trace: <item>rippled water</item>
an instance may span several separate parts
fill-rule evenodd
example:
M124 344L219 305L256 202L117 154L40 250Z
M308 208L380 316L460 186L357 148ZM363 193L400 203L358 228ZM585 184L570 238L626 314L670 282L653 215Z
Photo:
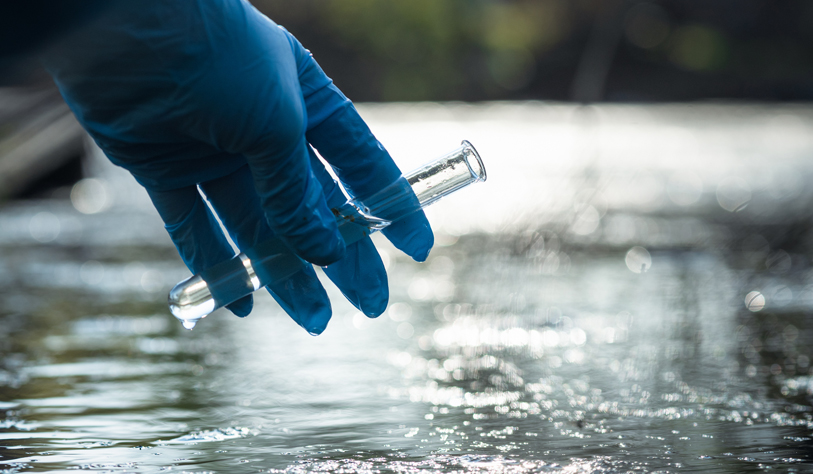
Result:
M187 274L145 197L115 170L99 165L97 178L52 199L6 204L0 211L0 472L90 471L111 472L631 472L813 472L813 375L811 371L813 294L808 181L813 140L813 114L806 108L707 106L577 108L545 105L423 106L370 106L363 111L405 168L454 147L456 138L469 138L484 156L491 181L431 210L439 242L426 265L413 263L379 240L391 277L391 306L383 317L372 321L357 313L332 289L335 316L324 335L311 338L283 314L268 295L259 295L254 313L244 320L220 311L187 332L167 312L164 293Z

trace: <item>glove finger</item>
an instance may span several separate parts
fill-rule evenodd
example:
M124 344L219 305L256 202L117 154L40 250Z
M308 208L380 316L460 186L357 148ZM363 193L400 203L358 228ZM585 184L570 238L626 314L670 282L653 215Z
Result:
M297 65L285 32L261 15L250 13L245 18L249 23L245 28L233 30L219 39L224 42L224 50L240 52L229 57L218 56L218 67L211 67L197 80L192 99L186 101L191 110L184 111L186 117L184 133L214 146L225 153L244 156L250 168L262 209L273 232L303 259L319 265L326 265L342 258L344 251L344 243L338 232L334 217L325 204L321 188L311 172L305 136L307 117L297 72ZM224 88L239 84L240 90L226 93Z
M372 241L368 236L346 247L347 251L344 258L326 267L324 271L350 302L363 313L369 317L376 317L383 313L387 306L389 296L387 274L380 257Z
M376 249L371 239L367 236L347 246L346 253L343 258L325 268L325 273L351 303L364 314L370 317L377 317L386 309L389 295L386 270ZM328 205L331 209L339 207L346 202L346 197L320 161L313 150L309 149L311 160L311 166L324 191Z
M300 83L306 107L308 119L306 137L332 167L353 196L363 201L397 180L401 176L401 172L381 143L376 139L353 105L324 73L310 54L292 35L288 34L288 39L296 57ZM384 233L396 247L419 261L425 260L434 243L434 238L430 224L420 209L398 225L393 225Z
M319 335L325 330L332 315L329 299L312 266L308 265L304 269L285 281L268 289L275 299L295 321L311 335Z
M363 201L397 180L401 174L391 157L369 130L353 106L347 101L347 105L307 132L308 139L334 168L342 181L353 195ZM387 227L383 233L397 248L418 261L425 261L434 243L434 236L428 220L422 210L418 210ZM323 101L337 100L341 93L329 86L305 100L314 107L319 107Z
M240 249L244 251L275 236L265 218L260 199L255 191L252 173L247 165L230 174L201 184L200 186L232 239ZM324 330L331 316L331 309L328 297L311 266L306 264L301 270L285 281L268 285L267 289L275 299L291 318L310 333L319 334Z
M424 262L428 257L434 243L434 236L430 224L422 210L411 214L394 222L381 231L395 247L412 257L415 261Z
M191 186L168 191L147 190L149 195L182 259L192 273L198 273L215 265L234 257L234 253L220 227L199 193L196 187ZM251 312L253 305L253 298L249 295L228 305L227 308L239 317L245 317Z

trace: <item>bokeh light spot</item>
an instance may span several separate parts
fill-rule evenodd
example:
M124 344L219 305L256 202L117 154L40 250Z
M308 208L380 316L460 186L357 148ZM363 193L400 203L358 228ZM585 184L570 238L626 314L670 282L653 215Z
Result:
M644 273L650 269L652 265L652 259L650 253L644 248L639 246L635 246L628 251L625 257L625 263L630 270L635 273Z
M430 299L432 296L432 290L429 279L419 277L411 282L408 288L408 294L411 299L417 301L424 301Z
M687 69L699 71L708 71L718 69L724 65L728 57L729 50L726 38L718 31L708 26L694 25L689 25L679 29L675 34L672 43L671 58L674 63Z
M403 302L398 302L391 304L387 311L387 316L394 321L400 321L398 322L408 321L412 315L413 311L411 306L407 303Z
M716 193L718 202L722 208L730 212L734 212L742 210L750 201L752 197L751 187L744 179L737 177L729 177L722 180L718 185Z
M748 310L752 312L758 312L765 308L766 300L764 296L761 292L757 291L751 291L746 295L745 300L745 305Z
M600 215L597 209L593 205L588 205L578 210L571 230L576 234L581 235L589 235L596 231L599 225L600 219Z
M671 201L680 206L689 206L698 202L702 194L703 186L701 178L695 172L676 172L670 178L667 185L667 193Z
M100 212L108 208L110 203L110 200L106 185L100 179L89 178L78 181L72 188L70 196L71 202L75 209L84 214L92 214Z
M412 337L414 333L414 329L412 325L408 322L404 322L399 324L396 330L397 335L403 339L408 339Z
M61 231L61 226L59 218L50 212L44 211L36 214L29 220L29 231L31 236L36 240L43 243L53 242L59 235Z

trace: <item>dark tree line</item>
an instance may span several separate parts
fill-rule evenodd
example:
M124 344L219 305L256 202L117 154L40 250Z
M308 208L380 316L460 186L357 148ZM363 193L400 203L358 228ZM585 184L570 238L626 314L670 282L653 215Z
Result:
M253 0L259 9L294 33L313 52L326 71L353 100L365 101L546 99L592 101L675 101L705 99L810 100L813 96L813 2L802 0L671 0L654 1L608 0L385 0Z

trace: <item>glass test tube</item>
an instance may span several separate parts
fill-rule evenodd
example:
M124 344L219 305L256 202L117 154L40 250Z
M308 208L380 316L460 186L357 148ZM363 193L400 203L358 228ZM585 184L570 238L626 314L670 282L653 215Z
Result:
M478 153L468 141L463 141L460 147L438 159L416 169L361 203L353 200L334 210L341 235L348 245L414 212L435 202L441 198L473 183L487 180L486 170ZM169 293L169 306L173 315L180 320L187 329L192 329L198 321L217 309L272 283L283 281L310 264L298 257L277 238L259 244L229 260L212 267L177 284Z

